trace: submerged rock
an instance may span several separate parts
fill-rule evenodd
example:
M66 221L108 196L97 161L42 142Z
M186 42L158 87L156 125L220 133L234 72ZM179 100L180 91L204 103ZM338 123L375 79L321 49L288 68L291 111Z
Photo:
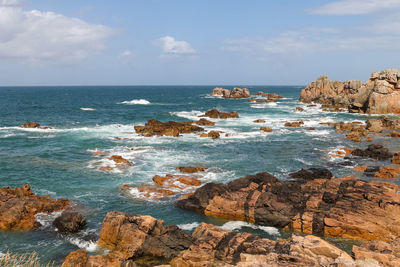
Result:
M155 120L150 120L143 126L135 126L134 128L137 133L146 137L157 136L170 136L177 137L184 133L191 133L200 132L204 131L204 129L195 125L194 126L192 121L182 122L178 122L170 121L165 123Z
M0 230L32 230L41 224L35 221L35 215L39 213L51 213L65 209L69 204L69 199L54 199L48 196L38 196L34 195L29 185L27 185L13 189L6 187L0 188Z
M64 211L62 214L53 221L53 225L56 227L59 232L64 233L76 233L86 225L86 219L80 213L71 211Z
M241 220L263 225L281 227L308 234L315 234L334 237L342 237L361 240L392 240L400 234L400 196L397 192L399 187L395 184L376 182L366 182L353 177L308 180L304 185L301 181L291 181L281 182L273 176L267 173L260 173L255 175L248 175L226 184L219 184L209 183L198 189L191 195L177 202L178 207L203 213L210 216L222 217Z

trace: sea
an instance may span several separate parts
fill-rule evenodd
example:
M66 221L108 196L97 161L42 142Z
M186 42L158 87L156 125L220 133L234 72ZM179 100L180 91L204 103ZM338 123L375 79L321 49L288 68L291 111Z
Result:
M259 103L249 102L245 99L225 99L208 95L215 86L142 86L0 87L0 187L18 187L28 183L36 195L48 195L54 198L67 198L73 201L73 206L87 218L87 226L78 234L66 235L58 233L50 223L60 213L36 215L36 219L43 225L38 229L30 232L18 232L0 231L0 255L8 251L14 253L37 252L43 262L53 261L59 266L67 254L78 249L87 249L91 254L105 253L96 243L103 219L108 211L123 211L129 213L149 215L164 221L166 225L175 224L189 232L202 222L217 224L226 229L249 232L273 239L282 238L290 234L276 228L214 218L177 208L174 203L178 197L192 189L171 197L159 200L151 200L133 191L129 194L121 192L120 187L125 184L136 186L151 183L154 175L179 174L175 167L201 165L209 168L196 176L204 183L225 183L248 174L268 172L283 180L290 179L289 174L303 168L326 167L337 177L352 175L368 180L372 178L360 176L345 159L332 157L336 150L351 147L367 147L367 143L355 144L322 122L357 121L363 122L372 116L322 111L319 105L311 106L297 102L303 86L247 86L252 94L260 91L279 94L284 97L275 103ZM217 125L203 127L207 130L224 131L220 139L202 138L195 134L185 134L180 137L142 137L135 133L134 125L144 125L149 118L164 121L179 121L198 120L200 115L211 109L217 109L225 112L238 111L240 119L211 119ZM131 167L105 172L99 168L110 165L109 155L119 155L134 163ZM399 143L383 136L375 138L374 142L400 150ZM18 126L29 121L35 121L50 129L25 129ZM301 120L305 123L301 128L287 128L283 123ZM274 129L270 134L259 130L262 125ZM341 240L335 240L339 246L349 244ZM266 123L253 123L257 119L263 119ZM295 107L302 107L305 112L295 111ZM108 155L98 155L99 150ZM222 87L233 89L227 85Z

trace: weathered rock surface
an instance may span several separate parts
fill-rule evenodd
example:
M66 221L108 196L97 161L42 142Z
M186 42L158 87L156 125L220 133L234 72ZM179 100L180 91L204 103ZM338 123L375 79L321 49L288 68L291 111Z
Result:
M207 136L210 138L215 139L219 139L220 137L220 133L217 131L211 131L209 132L208 132Z
M262 225L284 227L299 232L335 237L342 237L361 240L392 240L400 234L400 196L397 192L399 187L394 184L378 182L367 182L351 177L324 179L316 179L308 181L304 184L300 181L293 181L281 182L273 176L267 173L260 173L256 175L248 175L226 184L219 184L209 183L198 189L191 195L177 202L178 207L203 213L210 216L222 217L243 220Z
M327 76L321 76L315 81L311 83L301 92L300 101L306 103L314 102L340 108L346 108L351 112L375 114L384 114L389 113L400 114L400 70L392 69L388 69L380 72L374 72L365 84L357 80L342 82L335 81L331 82Z
M389 179L393 179L398 177L400 173L400 167L398 166L384 166L379 169L379 172L375 173L374 177L375 176L377 178Z
M24 123L23 124L19 126L22 128L34 128L47 129L51 129L51 127L47 126L41 126L39 123L32 121Z
M250 97L250 93L248 89L246 88L234 88L232 91L228 89L220 88L214 88L211 94L209 95L216 96L221 96L225 98L246 98Z
M286 127L300 127L305 123L301 121L297 121L299 122L287 122L283 125Z
M215 123L206 119L203 118L196 122L197 125L204 126L214 126L215 124Z
M35 221L35 215L39 213L51 213L65 209L69 204L69 200L65 199L54 199L48 196L38 196L34 195L29 185L28 184L24 186L12 189L8 187L0 188L0 230L31 230L40 225L41 224Z
M112 250L111 253L104 255L88 256L86 252L81 250L75 251L69 254L66 258L62 266L65 267L74 267L79 266L86 267L99 266L97 267L120 266L125 260L134 260L146 256L157 258L171 259L177 256L182 251L188 248L193 244L193 238L185 232L176 226L164 226L162 221L157 220L150 216L134 215L121 212L108 212L103 222L98 243L100 247Z
M373 241L367 242L359 246L353 246L352 253L353 251L354 256L357 260L366 262L372 259L376 261L376 265L371 265L374 266L395 267L400 266L400 237L397 238L390 242L377 241ZM364 265L367 266L372 266L370 265ZM362 264L358 266L363 266Z
M306 181L323 178L321 179L329 179L333 177L332 173L327 169L325 168L310 168L308 169L304 168L299 171L294 173L290 173L290 177L303 180Z
M189 133L200 132L204 131L204 129L195 125L194 126L192 121L182 122L178 122L170 121L165 123L155 120L149 120L144 126L135 126L134 128L137 133L146 137L157 136L170 136L177 137L185 133Z
M266 132L271 132L274 130L272 128L266 127L262 126L264 127L260 127L260 130Z
M340 264L348 266L354 263L353 259L346 253L323 240L314 236L307 236L303 237L294 235L289 239L274 241L249 234L250 233L240 233L223 230L216 226L203 223L196 228L192 235L195 240L193 244L188 249L183 251L169 263L172 267L189 266L194 267L211 266L273 266L337 266Z
M221 112L216 109L215 109L207 111L204 115L200 116L202 117L206 117L220 119L237 118L239 118L239 116L237 112L233 111L228 113L229 112Z
M80 213L71 211L64 211L62 214L53 221L53 225L56 227L59 232L64 233L76 233L86 225L86 219Z

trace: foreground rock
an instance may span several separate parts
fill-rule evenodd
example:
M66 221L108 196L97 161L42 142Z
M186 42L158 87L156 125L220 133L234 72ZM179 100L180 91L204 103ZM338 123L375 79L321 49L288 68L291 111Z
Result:
M204 131L204 129L195 125L194 126L192 121L182 122L178 122L170 121L165 123L155 120L150 120L143 126L135 126L134 128L137 133L146 137L157 136L170 136L177 137L185 133L191 133L200 132Z
M215 96L221 96L225 98L237 98L235 99L242 98L246 98L250 97L250 93L248 89L246 88L234 88L231 92L229 89L219 88L215 88L210 95Z
M193 238L182 230L175 226L164 226L163 221L159 221L150 216L128 214L121 212L108 212L103 222L98 243L100 247L108 249L112 251L111 253L104 255L88 256L86 252L80 250L70 253L66 258L62 266L65 267L88 266L109 267L118 267L124 262L134 264L134 260L147 256L169 260L177 256L182 251L188 248L193 244Z
M348 266L355 262L348 254L325 241L315 236L307 236L303 237L294 235L288 239L282 239L275 241L245 233L239 233L225 230L213 225L203 223L195 229L192 235L195 241L188 249L183 251L169 263L172 267L187 266L199 267L204 266L299 266L337 266L340 264Z
M62 214L53 221L53 225L56 227L59 232L64 233L76 233L86 225L86 219L80 213L71 211L64 211Z
M365 182L353 177L335 178L327 179L329 173L321 173L321 177L310 177L311 181L305 177L301 180L308 180L304 185L301 181L290 181L282 182L268 173L261 173L254 175L248 175L226 184L219 184L209 183L198 189L191 195L177 202L178 207L203 213L207 215L241 220L263 225L282 227L298 232L335 237L342 237L361 240L392 240L400 234L400 196L397 192L399 187L395 184L376 182Z
M0 230L32 230L41 224L35 221L35 215L39 213L51 213L65 209L69 204L69 200L65 199L54 199L48 196L38 196L34 195L29 185L27 185L13 189L6 187L0 188Z
M321 76L315 81L311 83L301 92L300 101L306 103L314 102L326 105L335 108L345 108L352 112L374 114L384 114L389 113L400 114L400 70L390 69L372 73L368 81L364 84L358 80L352 80L344 82L335 81L331 82L327 76Z
M372 241L365 243L360 246L353 246L352 252L353 252L355 258L359 260L359 262L369 262L367 261L373 262L370 260L375 260L376 264L372 266L376 266L395 267L400 266L400 236L391 242L376 241ZM364 265L366 266L370 266L372 265Z
M235 118L239 118L239 116L237 112L233 111L228 113L229 112L221 112L216 109L215 109L207 111L204 115L200 116L202 117L206 117L218 119L218 118L221 119Z

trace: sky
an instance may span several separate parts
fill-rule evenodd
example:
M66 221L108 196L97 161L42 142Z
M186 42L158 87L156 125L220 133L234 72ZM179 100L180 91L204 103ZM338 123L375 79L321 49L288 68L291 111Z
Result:
M51 85L304 85L325 74L333 80L359 79L365 82L372 72L390 68L400 68L400 0L121 0L117 1L103 0L0 0L0 86Z

